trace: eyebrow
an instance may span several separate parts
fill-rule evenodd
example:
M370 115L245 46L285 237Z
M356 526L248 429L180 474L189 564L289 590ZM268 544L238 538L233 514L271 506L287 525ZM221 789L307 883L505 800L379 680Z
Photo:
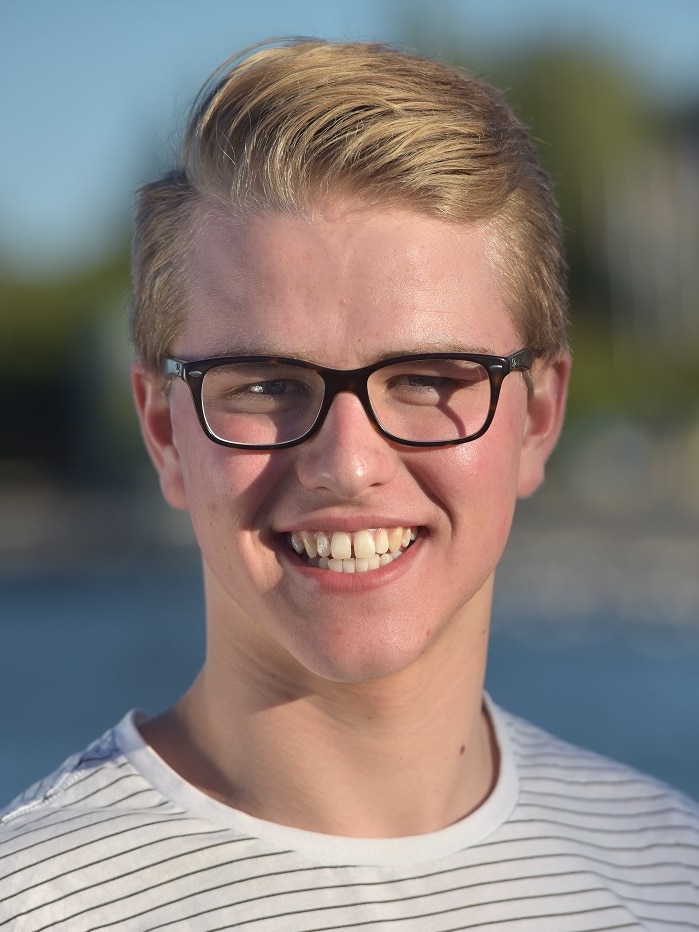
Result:
M263 357L284 357L297 359L320 364L320 360L312 353L297 354L290 351L288 347L269 344L251 343L237 343L233 345L230 344L216 349L209 354L209 358L256 356Z
M428 353L493 354L493 349L481 346L465 345L459 343L449 342L430 341L419 345L397 346L373 356L367 364L384 361L401 356L419 355ZM320 365L326 365L314 352L297 353L287 347L276 346L271 344L238 343L234 345L228 345L213 353L210 358L245 356L272 356L292 358Z
M428 353L437 353L480 354L492 354L494 350L478 346L464 346L464 344L449 342L437 342L434 341L416 346L408 346L398 347L387 352L379 354L376 358L376 361L382 361L397 356L401 356L418 355Z

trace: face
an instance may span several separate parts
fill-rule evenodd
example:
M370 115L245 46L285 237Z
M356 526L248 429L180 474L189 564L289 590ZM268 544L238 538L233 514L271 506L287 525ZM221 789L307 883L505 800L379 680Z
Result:
M494 423L481 439L454 447L416 449L391 443L373 427L355 395L338 394L320 431L298 447L273 451L242 451L214 444L201 431L187 386L178 379L165 397L158 378L136 367L133 385L145 436L168 502L189 511L204 559L210 656L233 654L270 675L347 682L375 680L466 649L484 656L493 574L506 542L517 496L531 494L541 481L544 463L558 435L564 402L567 359L548 365L536 363L532 399L520 372L505 378ZM523 348L490 257L490 234L486 226L459 227L400 208L357 212L337 204L309 220L271 214L244 221L204 214L188 260L188 315L171 353L186 360L241 353L290 356L341 369L360 367L386 356L427 351L487 352L503 356ZM349 564L359 572L333 572L293 548L325 546L351 547ZM354 555L386 548L400 556L362 564Z

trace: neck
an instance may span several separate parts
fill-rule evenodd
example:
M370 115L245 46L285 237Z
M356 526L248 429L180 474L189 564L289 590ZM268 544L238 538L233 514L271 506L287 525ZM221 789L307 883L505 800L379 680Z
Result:
M257 669L239 651L227 652L223 644L211 649L206 664L190 690L171 711L143 726L144 737L184 778L220 801L266 820L328 834L364 837L395 837L435 831L462 818L479 806L491 791L497 772L497 752L488 719L481 706L485 661L485 635L473 617L458 626L457 644L447 635L407 669L367 683L349 684L286 676ZM489 605L490 586L479 597Z

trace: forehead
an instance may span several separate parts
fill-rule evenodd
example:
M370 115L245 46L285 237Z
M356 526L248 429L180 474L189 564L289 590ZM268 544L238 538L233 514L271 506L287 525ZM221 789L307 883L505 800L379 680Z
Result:
M177 350L190 357L254 352L301 356L331 365L358 366L388 352L407 352L441 348L509 352L519 347L493 257L493 233L486 224L456 225L400 207L354 210L342 204L330 204L309 218L268 213L240 220L218 209L201 209L186 260L187 313Z

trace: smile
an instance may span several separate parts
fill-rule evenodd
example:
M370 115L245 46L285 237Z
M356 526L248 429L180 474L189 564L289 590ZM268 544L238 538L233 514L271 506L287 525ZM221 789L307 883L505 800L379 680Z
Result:
M418 528L397 526L391 528L363 529L350 533L342 531L318 531L300 530L290 533L287 538L290 547L310 565L340 573L360 573L378 569L398 558L408 549L417 536Z

